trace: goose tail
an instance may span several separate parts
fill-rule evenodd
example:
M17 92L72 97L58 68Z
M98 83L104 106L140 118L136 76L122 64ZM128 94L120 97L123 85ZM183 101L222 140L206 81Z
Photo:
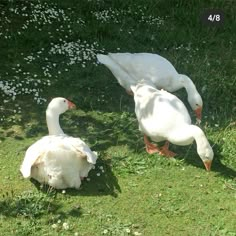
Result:
M101 54L97 54L97 58L98 62L105 65L109 65L111 62L111 60L108 55Z

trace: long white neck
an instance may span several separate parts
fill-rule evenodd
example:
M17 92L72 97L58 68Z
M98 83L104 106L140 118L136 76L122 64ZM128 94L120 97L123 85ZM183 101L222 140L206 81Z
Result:
M190 96L193 94L199 93L198 92L194 84L191 79L187 76L182 74L180 74L180 79L187 92L188 96Z
M207 139L204 133L198 126L194 125L190 125L190 127L189 128L191 133L197 144L197 146L206 146L207 143L207 145L209 144Z
M64 134L64 133L60 126L59 121L59 114L55 113L52 112L47 110L46 113L46 120L49 133L49 135L57 135Z
M192 134L192 135L196 142L197 146L197 151L199 155L203 160L203 162L205 158L204 157L208 156L208 157L212 155L213 157L213 152L211 147L204 133L199 127L194 125L190 125L190 131Z

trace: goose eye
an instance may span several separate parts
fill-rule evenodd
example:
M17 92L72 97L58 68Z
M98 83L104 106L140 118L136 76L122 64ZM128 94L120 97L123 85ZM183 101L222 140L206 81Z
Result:
M66 101L67 100L62 101L65 103Z

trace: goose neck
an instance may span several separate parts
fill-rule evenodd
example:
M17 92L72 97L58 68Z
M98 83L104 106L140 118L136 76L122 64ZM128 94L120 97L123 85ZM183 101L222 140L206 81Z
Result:
M64 134L64 133L60 126L59 119L59 114L56 114L50 111L46 111L46 119L49 135L57 135Z
M191 79L187 76L182 74L181 73L181 78L183 85L184 86L186 90L189 95L197 93L196 87L195 86Z
M203 150L210 147L210 145L204 133L198 126L193 125L189 126L191 127L192 135L195 140L196 141L198 154L201 156L200 153L202 153L202 149Z

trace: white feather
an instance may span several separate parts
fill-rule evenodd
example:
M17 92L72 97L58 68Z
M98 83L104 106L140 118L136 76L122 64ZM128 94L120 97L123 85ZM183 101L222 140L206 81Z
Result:
M118 81L120 85L128 91L132 90L131 85L136 85L139 81L144 80L148 82L153 84L156 88L160 89L164 89L170 92L176 91L184 87L186 89L188 96L188 101L193 110L203 106L203 103L201 97L192 81L188 76L178 73L172 64L166 59L156 54L148 53L109 53L108 55L98 54L97 57L98 61L106 66L111 71Z
M195 140L197 144L197 151L199 155L203 162L212 160L214 154L210 145L205 135L202 130L198 127L191 124L191 120L187 110L182 101L175 96L163 90L158 90L150 85L144 84L139 83L134 90L135 110L141 132L150 137L154 141L159 142L165 140L167 140L174 144L179 145L189 145Z
M59 123L59 115L67 110L64 106L63 98L52 99L56 106L50 107L50 103L47 110L47 119L48 128L51 134L52 135L45 136L30 146L27 150L22 164L20 170L24 178L33 178L42 183L46 183L53 187L58 189L71 188L79 189L81 182L81 178L86 177L96 162L97 156L80 138L76 138L65 135L61 129ZM61 109L62 112L58 111Z

